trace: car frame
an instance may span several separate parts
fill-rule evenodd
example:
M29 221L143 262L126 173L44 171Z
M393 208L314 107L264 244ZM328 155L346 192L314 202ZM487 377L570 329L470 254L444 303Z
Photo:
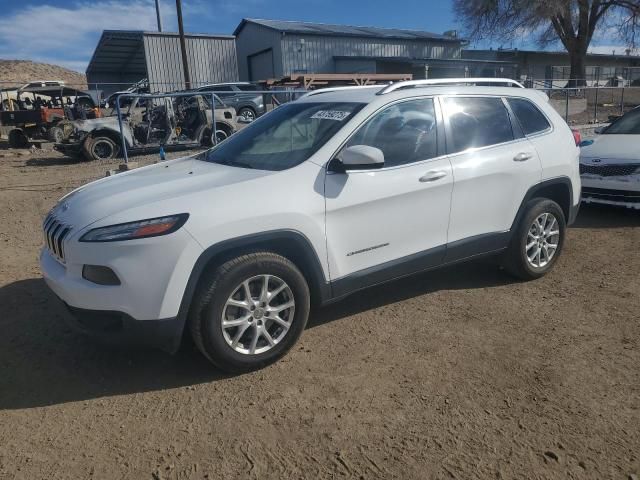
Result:
M62 124L67 134L62 140L54 145L55 149L67 155L76 156L82 155L86 160L103 160L114 158L120 154L123 135L128 153L140 153L158 151L161 146L165 149L186 149L212 145L225 140L237 130L237 123L234 109L227 107L215 94L215 130L213 126L210 95L194 92L193 97L168 95L160 100L151 96L133 96L125 109L121 110L122 120L122 136L117 115L114 109L110 115L95 119L71 121ZM186 128L181 119L180 106L192 101L193 105L184 108L196 109L199 119L198 124L185 135ZM150 136L151 130L165 132L160 136Z

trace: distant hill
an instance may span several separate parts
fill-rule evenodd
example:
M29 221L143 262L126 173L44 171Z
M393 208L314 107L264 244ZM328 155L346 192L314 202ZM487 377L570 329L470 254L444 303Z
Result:
M86 89L86 77L83 73L76 72L60 66L26 60L10 60L0 59L0 88L5 88L15 86L20 86L30 81L45 80L60 80L73 87L82 89Z

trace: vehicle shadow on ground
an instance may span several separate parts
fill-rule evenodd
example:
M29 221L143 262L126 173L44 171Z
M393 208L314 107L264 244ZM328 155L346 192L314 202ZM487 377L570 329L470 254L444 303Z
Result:
M640 210L636 210L620 207L604 205L593 205L582 204L579 213L575 222L571 228L591 229L598 228L613 228L640 227Z
M51 157L47 157L31 158L27 160L24 165L34 167L46 167L66 165L79 164L84 162L84 159L80 157L61 156L53 156Z
M100 344L73 331L66 326L65 317L68 313L46 286L42 279L27 279L0 287L0 397L0 410L31 408L117 395L180 388L217 381L229 377L216 370L188 341L175 357L158 351L137 349L120 349ZM513 280L494 266L475 263L418 275L357 293L335 304L312 311L308 328L314 328L351 315L412 297L446 289L483 288L507 284Z

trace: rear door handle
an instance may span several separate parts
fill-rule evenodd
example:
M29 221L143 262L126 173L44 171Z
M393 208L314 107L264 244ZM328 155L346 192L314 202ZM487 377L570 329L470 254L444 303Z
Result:
M513 159L514 161L519 162L527 161L533 157L533 154L528 152L521 152L516 155Z
M425 182L431 182L436 181L443 178L447 176L447 172L442 170L434 170L432 171L428 171L426 174L419 178L419 181L424 183Z

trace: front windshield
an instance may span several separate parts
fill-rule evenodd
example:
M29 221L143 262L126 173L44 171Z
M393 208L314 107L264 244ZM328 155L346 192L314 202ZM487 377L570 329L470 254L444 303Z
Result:
M277 171L291 168L305 161L312 155L345 125L364 105L359 103L331 103L327 102L321 103L294 102L280 107L251 124L216 147L196 157L200 160L243 168Z
M605 134L640 134L640 108L638 108L629 112L614 122L601 133Z

